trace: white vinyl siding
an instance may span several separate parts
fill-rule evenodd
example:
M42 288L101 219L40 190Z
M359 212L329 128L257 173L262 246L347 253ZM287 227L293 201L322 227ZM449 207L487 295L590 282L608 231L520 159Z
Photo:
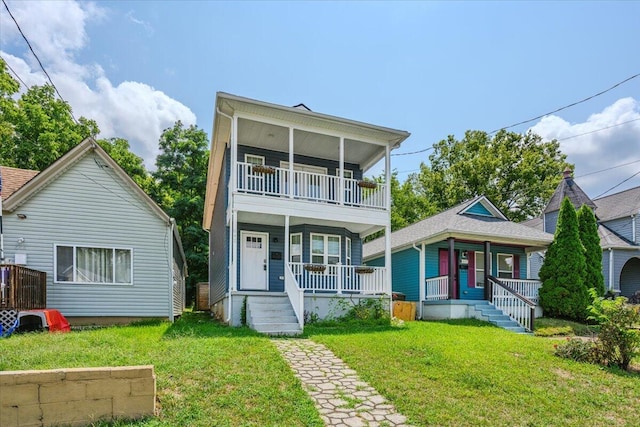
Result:
M171 308L171 294L172 268L171 249L167 246L172 243L171 229L127 183L119 178L113 169L100 165L104 163L97 155L90 153L73 164L20 206L15 212L26 215L26 219L20 219L14 214L4 215L5 249L6 257L13 257L15 252L27 254L27 267L47 272L47 306L60 310L63 315L89 317L104 316L159 317L169 318ZM129 248L133 251L132 266L132 286L116 286L104 284L55 283L54 278L54 245L65 243L86 247L94 247L98 242L102 247ZM23 239L19 247L13 244L9 246L6 242L17 242L19 238Z

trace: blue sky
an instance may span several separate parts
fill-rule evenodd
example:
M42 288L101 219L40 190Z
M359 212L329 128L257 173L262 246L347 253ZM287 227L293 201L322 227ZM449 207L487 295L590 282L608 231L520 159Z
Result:
M640 72L640 2L171 2L96 2L6 1L61 92L77 114L96 119L104 135L129 138L133 148L152 168L160 132L178 119L211 132L215 94L218 90L282 105L306 104L311 110L409 131L412 135L397 153L424 149L452 134L461 139L466 129L492 130L543 114L601 91ZM594 197L640 170L640 76L592 100L512 130L523 132L530 128L546 138L562 138L561 147L575 165L579 184ZM44 77L3 7L0 11L0 53L27 84L43 84ZM428 153L393 157L392 165L402 180L428 158ZM640 174L614 190L640 185ZM584 174L627 163L631 164L596 174Z

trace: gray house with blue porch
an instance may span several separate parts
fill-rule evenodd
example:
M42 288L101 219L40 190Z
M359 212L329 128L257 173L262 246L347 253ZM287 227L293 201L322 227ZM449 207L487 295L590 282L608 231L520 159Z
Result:
M294 107L282 106L219 92L216 99L203 222L203 226L210 234L209 302L213 314L232 325L239 325L244 321L258 331L274 334L296 334L302 331L305 317L323 317L339 314L338 299L348 298L349 302L369 298L384 298L389 304L391 295L390 242L387 238L382 262L376 267L362 266L362 238L382 230L390 234L390 152L410 135L406 132L314 112L302 104ZM386 172L384 182L364 181L363 174L381 161Z
M529 255L547 247L553 240L553 235L510 221L486 196L479 196L392 233L391 238L393 291L405 294L407 300L418 302L418 317L425 319L458 318L474 317L489 320L482 312L490 313L505 321L504 315L529 325L532 305L536 307L539 281L529 279ZM378 239L363 245L364 259L367 265L376 266L383 262L384 239ZM496 313L500 307L517 307L517 313Z

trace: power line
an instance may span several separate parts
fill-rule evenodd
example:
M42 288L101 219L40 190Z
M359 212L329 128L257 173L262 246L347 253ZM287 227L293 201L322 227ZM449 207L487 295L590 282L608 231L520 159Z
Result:
M16 26L21 35L27 44L31 52L34 56L48 80L61 100L68 104L62 96L53 82L50 76L44 67L41 61L35 52L32 46L13 15L10 10L5 0L2 1L6 9ZM71 110L69 110L69 113L76 124L79 124L73 114Z
M576 178L580 178L591 175L611 170L625 166L626 166L640 162L640 159L633 161L615 166L600 170L591 172L575 177Z
M596 97L608 92L617 87L631 80L640 76L640 72L614 85L609 88L590 96L579 101L574 102L570 104L559 108L547 113L540 115L536 117L519 122L514 124L491 131L490 134L495 133L503 129L508 129L519 125L528 123L542 118L546 116L563 110L585 102Z
M635 176L640 175L640 169L639 171L630 176L614 186L610 188L604 192L593 198L594 199L596 199L606 194L612 190L623 184L628 181L635 177Z
M428 151L434 149L434 147L430 147L424 149L412 152L402 153L392 153L391 156L402 156L407 155L416 154Z
M6 60L7 59L2 58L5 64L8 68L13 74L22 84L26 89L29 89L29 87L20 77L17 73L9 64Z
M631 120L619 123L602 128L580 134L578 134L571 136L563 138L557 139L557 141L561 141L571 139L577 137L595 133L604 130L612 128L623 125L640 120L640 118L636 118Z

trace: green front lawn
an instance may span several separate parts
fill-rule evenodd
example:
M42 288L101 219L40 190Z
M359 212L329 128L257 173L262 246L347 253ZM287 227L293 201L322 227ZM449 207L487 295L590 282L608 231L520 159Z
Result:
M408 322L401 328L386 326L359 326L307 327L305 335L328 346L393 403L414 425L559 426L637 425L640 403L640 375L570 361L553 356L553 344L562 340L514 334L477 321L452 322ZM139 426L322 426L321 421L311 401L269 339L244 328L228 328L214 323L205 315L187 313L184 318L173 325L163 322L61 334L29 334L0 340L0 370L41 369L67 367L154 364L161 416L133 423Z
M0 339L0 370L47 369L66 367L97 367L154 364L157 380L157 392L161 413L159 417L135 423L140 426L323 426L313 403L269 339L245 328L229 328L214 323L205 315L188 313L173 325L166 322L154 322L136 326L116 327L62 334L35 334L15 335L7 339Z
M451 322L407 322L403 328L378 327L358 330L336 327L331 329L307 327L307 335L314 340L325 344L395 405L414 425L497 426L595 426L638 425L640 405L640 375L564 360L553 355L553 344L562 341L511 333L479 321L468 320Z

